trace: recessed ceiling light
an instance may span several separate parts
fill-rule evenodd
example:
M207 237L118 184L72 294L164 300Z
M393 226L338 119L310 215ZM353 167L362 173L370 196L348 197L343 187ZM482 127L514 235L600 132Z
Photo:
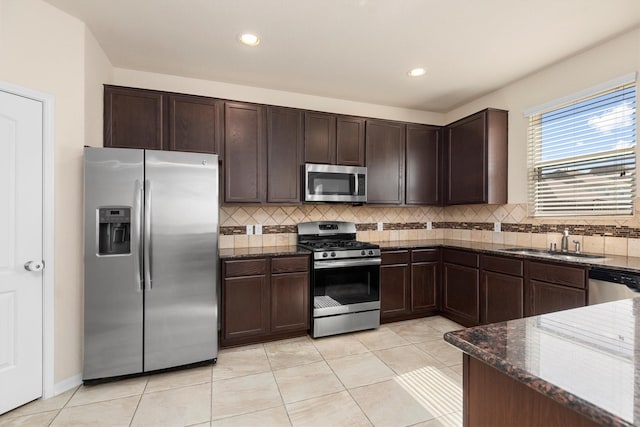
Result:
M414 68L407 72L408 75L412 77L418 77L424 75L426 72L427 71L423 68Z
M248 46L257 46L260 42L260 41L259 37L253 34L247 33L240 35L239 38L240 42Z

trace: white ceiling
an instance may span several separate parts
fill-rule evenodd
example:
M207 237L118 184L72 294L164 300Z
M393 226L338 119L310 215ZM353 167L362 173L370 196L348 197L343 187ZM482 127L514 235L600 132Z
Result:
M115 67L169 74L435 112L444 112L634 27L640 23L640 0L45 0L87 23ZM261 37L260 46L253 48L241 45L236 38L242 32L254 32ZM418 65L427 68L427 75L411 79L405 73Z

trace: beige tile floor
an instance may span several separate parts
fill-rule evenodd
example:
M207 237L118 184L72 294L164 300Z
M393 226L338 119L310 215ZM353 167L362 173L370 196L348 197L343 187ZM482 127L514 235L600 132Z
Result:
M462 354L442 339L442 333L462 327L446 319L439 316L384 325L376 330L318 339L305 337L220 351L217 365L183 370L91 386L82 386L50 399L34 401L0 417L0 426L262 426L410 426L453 427L462 426Z

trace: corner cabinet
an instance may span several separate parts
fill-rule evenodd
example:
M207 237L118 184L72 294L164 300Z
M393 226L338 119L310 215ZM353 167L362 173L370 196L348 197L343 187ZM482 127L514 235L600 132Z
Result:
M366 161L368 178L367 189L367 204L400 204L404 202L405 139L406 125L402 123L377 120L366 120Z
M445 160L444 164L445 180L445 192L444 201L445 205L468 204L507 204L507 171L508 111L493 109L487 109L452 123L446 127Z
M416 205L441 205L441 187L442 135L442 131L440 127L424 125L416 125L408 124L406 130L406 180L405 203Z
M222 261L221 318L221 347L261 342L306 334L309 326L309 256L292 256L264 257L237 260L231 259Z

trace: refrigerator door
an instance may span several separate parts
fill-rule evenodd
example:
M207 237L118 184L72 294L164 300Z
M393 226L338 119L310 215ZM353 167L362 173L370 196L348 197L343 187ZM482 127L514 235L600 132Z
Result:
M216 286L217 282L218 196L218 159L217 155L147 150L145 156L145 216L150 220L145 225L144 233L147 237L145 244L145 316L144 335L145 345L144 368L148 371L183 365L217 358L217 303Z
M143 300L140 244L143 171L143 150L107 148L84 148L84 202L85 243L84 252L85 269L84 276L84 360L83 379L88 380L143 372Z

